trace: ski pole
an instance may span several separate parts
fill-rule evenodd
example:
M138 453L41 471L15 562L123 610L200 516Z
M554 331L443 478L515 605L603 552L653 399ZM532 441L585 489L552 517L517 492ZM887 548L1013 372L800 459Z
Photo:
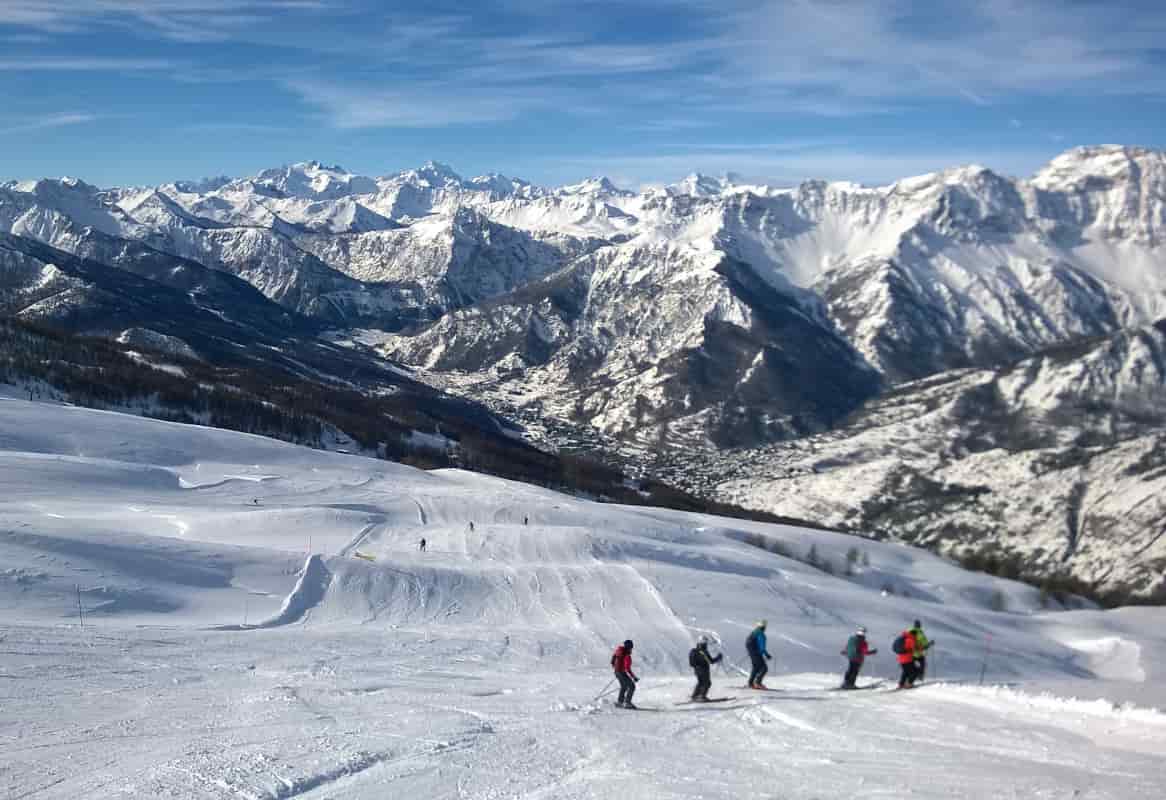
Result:
M604 696L610 693L609 688L615 681L614 676L605 686L601 693L594 698L591 702L596 702Z
M736 663L732 661L726 656L722 662L722 666L726 674L729 674L728 667L724 665L727 664L743 676L748 676L749 672L739 667Z

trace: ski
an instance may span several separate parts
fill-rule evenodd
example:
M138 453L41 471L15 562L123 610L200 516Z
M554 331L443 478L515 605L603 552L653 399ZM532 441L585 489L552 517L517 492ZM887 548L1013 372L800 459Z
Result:
M758 691L777 692L784 691L776 688L767 687L763 687L759 688L747 686L741 686L740 689Z
M828 691L855 691L870 690L882 687L885 682L880 681L860 686L849 687L841 686L832 688Z
M726 697L710 698L706 700L699 701L693 700L679 701L674 704L680 706L685 705L701 705L707 703L717 703L730 701L737 698L733 696Z

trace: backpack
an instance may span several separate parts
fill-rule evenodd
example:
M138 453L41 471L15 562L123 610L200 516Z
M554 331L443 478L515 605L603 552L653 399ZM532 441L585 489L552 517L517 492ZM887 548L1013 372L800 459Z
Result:
M907 652L906 639L906 634L902 633L893 641L892 648L893 652L897 654L904 654Z
M746 640L746 649L749 654L754 655L759 655L759 646L757 640L757 631L753 630L748 636Z
M690 667L696 668L702 665L703 662L701 658L699 648L694 648L690 650L689 661Z

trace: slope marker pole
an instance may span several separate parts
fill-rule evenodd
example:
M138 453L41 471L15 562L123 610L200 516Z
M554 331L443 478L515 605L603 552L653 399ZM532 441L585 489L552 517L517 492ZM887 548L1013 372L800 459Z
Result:
M75 585L76 591L77 601L79 620L79 624L82 629L84 625L82 605L80 589L79 584Z
M991 650L991 634L986 634L985 645L985 651L979 678L979 685L983 686L987 665Z

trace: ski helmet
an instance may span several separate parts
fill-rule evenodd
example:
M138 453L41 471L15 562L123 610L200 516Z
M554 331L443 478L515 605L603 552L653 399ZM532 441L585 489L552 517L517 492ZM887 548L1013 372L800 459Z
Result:
M867 632L866 626L859 626L856 631L857 635L865 636Z
M701 635L698 640L698 645L705 645L709 644L709 638L705 635Z
M633 641L629 639L624 641L623 645L625 649L629 650L633 649Z
M921 621L917 618L914 622L913 627L917 629L921 629L922 627Z
M757 623L757 627L763 629L767 627L767 620L763 619L762 619Z

